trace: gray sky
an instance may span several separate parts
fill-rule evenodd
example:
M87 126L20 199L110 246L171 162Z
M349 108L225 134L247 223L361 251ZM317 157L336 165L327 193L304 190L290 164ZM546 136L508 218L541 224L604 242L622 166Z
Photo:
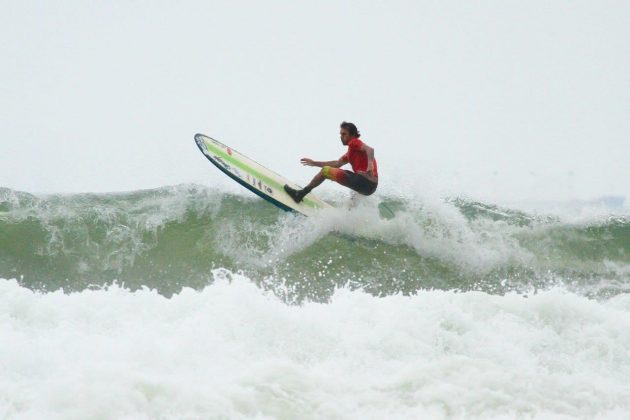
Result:
M328 161L344 153L337 136L340 120L354 121L362 131L364 141L376 149L383 192L407 189L460 193L487 199L545 199L588 198L607 194L630 195L630 2L624 1L455 1L364 1L166 2L160 1L88 2L1 1L0 24L0 186L33 192L63 192L128 190L189 182L224 185L230 181L208 164L193 143L195 132L210 135L300 183L307 183L314 171L298 164L302 155Z

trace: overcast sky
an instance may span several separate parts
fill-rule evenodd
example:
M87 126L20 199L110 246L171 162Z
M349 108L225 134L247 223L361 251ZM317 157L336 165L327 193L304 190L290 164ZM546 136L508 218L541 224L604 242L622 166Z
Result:
M365 142L376 149L383 193L403 187L466 194L484 198L589 198L607 194L630 195L630 1L311 1L183 1L61 1L0 1L0 186L34 192L119 191L191 182L223 185L229 181L200 154L192 138L197 131L212 136L301 184L308 182L314 169L300 167L298 158L335 159L344 153L338 138L338 123L345 119L357 123Z

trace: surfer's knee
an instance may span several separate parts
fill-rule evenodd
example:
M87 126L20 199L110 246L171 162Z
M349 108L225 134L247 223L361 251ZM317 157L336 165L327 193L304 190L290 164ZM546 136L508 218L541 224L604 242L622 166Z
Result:
M329 166L323 166L320 172L324 178L331 180L333 180L334 179L331 172L333 168Z
M346 175L344 170L337 168L329 166L324 166L320 172L324 178L338 183L344 184L345 179Z

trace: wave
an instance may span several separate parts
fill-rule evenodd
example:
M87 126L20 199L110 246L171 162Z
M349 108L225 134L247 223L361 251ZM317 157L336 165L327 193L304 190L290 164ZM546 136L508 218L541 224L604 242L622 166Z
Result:
M21 285L36 290L56 290L77 291L118 282L133 290L147 286L169 296L185 287L202 288L213 281L212 270L220 268L245 275L289 301L329 299L338 287L358 288L375 295L412 294L422 290L478 290L498 294L545 289L559 285L589 296L608 297L630 290L630 217L623 215L605 215L573 223L556 216L532 214L460 198L422 199L389 196L371 197L350 210L335 196L337 207L310 218L283 212L258 199L196 185L180 185L122 193L37 195L0 188L0 277L17 279Z
M115 286L66 294L61 292L38 293L21 286L15 281L0 280L0 343L11 343L0 347L0 418L341 418L625 418L630 408L630 358L630 295L624 294L600 302L556 288L526 298L518 294L492 295L480 292L421 291L411 296L398 295L379 297L346 288L335 290L328 303L307 302L300 306L288 305L237 273L217 272L216 282L199 290L187 288L168 298L146 288L133 291Z

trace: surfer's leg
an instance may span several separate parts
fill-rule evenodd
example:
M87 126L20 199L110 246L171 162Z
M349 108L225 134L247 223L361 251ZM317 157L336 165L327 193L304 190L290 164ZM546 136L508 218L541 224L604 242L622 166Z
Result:
M326 179L329 179L342 185L347 186L346 183L347 176L346 171L338 168L334 168L329 166L324 166L321 171L321 175Z
M353 190L363 195L371 195L376 189L377 184L369 180L365 177L351 171L334 168L325 167L322 172L325 177Z
M325 179L324 174L323 176L324 169L321 170L316 174L308 185L303 189L305 190L309 189L307 193L310 192L310 191L323 183Z
M308 185L304 188L300 190L296 190L292 188L287 185L283 186L288 195L297 203L301 202L305 196L322 183L326 179L323 174L324 170L324 169L317 173Z
M285 191L297 203L301 202L305 196L322 183L326 179L332 180L361 194L366 195L372 194L376 188L376 184L368 180L364 177L353 172L328 166L324 166L315 176L307 186L301 190L296 190L286 185L284 187Z
M352 176L355 173L337 168L327 167L322 168L322 174L325 178L335 182L341 185L352 189Z

